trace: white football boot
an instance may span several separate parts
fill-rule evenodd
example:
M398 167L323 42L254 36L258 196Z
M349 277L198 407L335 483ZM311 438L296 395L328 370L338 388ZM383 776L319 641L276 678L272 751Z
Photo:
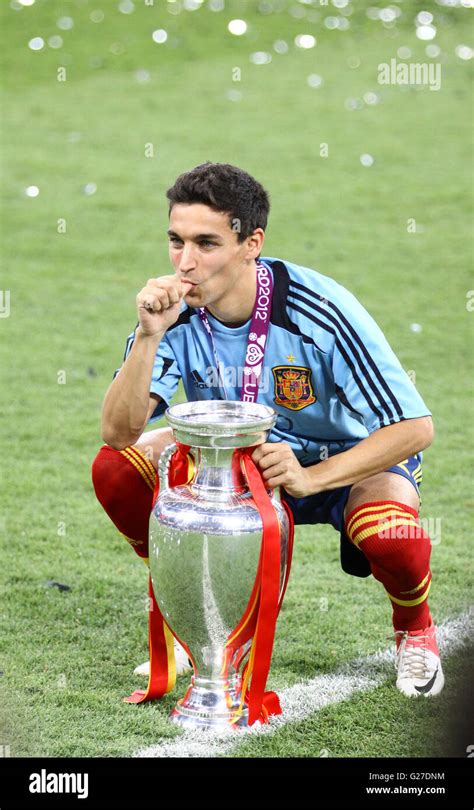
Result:
M176 675L179 675L185 672L192 670L193 668L191 661L189 658L187 653L179 642L174 637L174 647L176 671ZM134 674L149 678L150 672L150 662L148 661L134 668Z
M397 688L408 697L430 697L440 693L444 685L444 680L436 637L436 628L431 620L430 627L414 631L396 631L395 636L397 641L396 666L398 674L396 684Z

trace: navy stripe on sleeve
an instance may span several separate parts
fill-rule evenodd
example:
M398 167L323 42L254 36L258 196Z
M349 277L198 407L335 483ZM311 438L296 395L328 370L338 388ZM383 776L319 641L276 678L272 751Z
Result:
M159 379L160 380L164 377L173 363L173 360L169 358L164 358L163 366Z
M345 326L357 343L374 374L387 396L390 400L399 418L403 418L403 412L397 399L387 383L359 335L338 307L332 302L296 281L290 280L290 286L300 289L313 298L320 301L324 300L327 304L336 314L341 323ZM385 409L391 422L393 415L387 401L382 399L380 392L372 383L372 379L369 374L365 374L371 383L372 388L379 398L380 402ZM323 308L315 307L329 319L337 324L333 317L328 314ZM345 334L341 326L338 324L342 336L344 336L348 344L352 349L352 344L349 338ZM353 349L354 356L359 357L358 353ZM307 302L311 307L313 302ZM359 358L359 360L362 370L363 366ZM301 297L294 293L295 297Z
M359 370L370 388L384 410L390 422L394 422L393 413L388 403L384 399L364 365L357 349L349 337L335 317L326 311L324 308L317 305L298 293L294 292L290 290L290 296L300 301L318 312L332 323L333 323L341 338L354 355L355 361L358 365ZM312 320L313 316L304 309L299 309L302 313ZM353 372L354 365L353 363L350 368ZM292 306L292 302L288 301L289 306ZM335 335L336 331L332 330Z
M123 357L123 361L125 361L129 354L133 345L135 339L136 331L138 327L139 323L137 323L134 330L132 335L130 335L127 339L124 355Z
M342 388L336 384L335 387L336 394L343 405L354 413L359 416L363 419L363 415L352 406L348 400L343 388Z

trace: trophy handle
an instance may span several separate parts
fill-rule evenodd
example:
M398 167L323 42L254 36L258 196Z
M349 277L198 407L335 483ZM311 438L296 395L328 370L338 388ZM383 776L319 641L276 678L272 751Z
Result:
M169 488L169 470L171 459L177 449L177 445L174 443L166 446L160 456L158 464L158 471L160 486L160 493Z

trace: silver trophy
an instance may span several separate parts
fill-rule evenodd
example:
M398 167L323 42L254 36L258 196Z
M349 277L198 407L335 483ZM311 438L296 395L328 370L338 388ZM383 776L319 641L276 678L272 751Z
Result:
M235 449L263 444L276 420L276 414L269 406L233 401L205 401L176 405L167 410L166 417L173 430L175 440L191 447L190 451L195 461L195 473L189 484L170 488L168 482L169 464L177 445L171 445L162 453L159 464L160 493L150 518L150 568L154 593L162 614L173 631L187 645L195 664L195 672L185 696L176 706L171 715L172 720L188 728L209 727L219 731L248 726L248 710L241 700L242 685L237 666L251 646L251 640L230 656L227 642L241 619L249 602L256 577L262 541L262 524L259 512L236 462ZM269 491L280 524L281 540L280 596L287 568L289 524L286 513L278 498Z

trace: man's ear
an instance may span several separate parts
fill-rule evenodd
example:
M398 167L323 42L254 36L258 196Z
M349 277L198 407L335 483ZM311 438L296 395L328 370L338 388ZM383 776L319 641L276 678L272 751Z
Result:
M257 228L247 239L247 247L246 260L254 260L260 255L264 240L265 236L265 232L261 228Z

